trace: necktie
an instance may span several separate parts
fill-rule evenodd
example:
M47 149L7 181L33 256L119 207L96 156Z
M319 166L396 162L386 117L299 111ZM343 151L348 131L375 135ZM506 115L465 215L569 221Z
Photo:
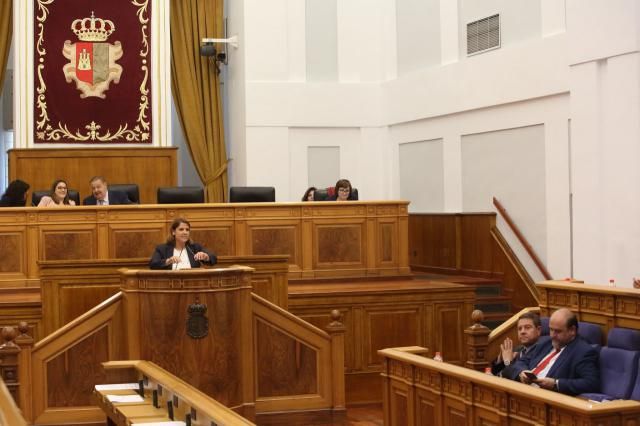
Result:
M560 351L559 349L556 349L551 353L539 363L533 371L533 373L537 375L542 371L544 370L551 360L555 358Z

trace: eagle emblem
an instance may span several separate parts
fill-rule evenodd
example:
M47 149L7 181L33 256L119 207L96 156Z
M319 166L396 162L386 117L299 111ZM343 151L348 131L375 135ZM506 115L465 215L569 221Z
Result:
M80 98L94 97L105 98L104 92L108 90L111 82L118 83L123 69L116 61L122 57L123 53L121 42L117 41L113 44L106 42L108 38L115 30L115 26L112 21L94 17L93 11L90 18L77 19L72 22L71 29L76 35L79 41L72 44L70 40L65 40L62 52L64 57L70 61L62 67L67 83L75 81L77 89L81 92Z

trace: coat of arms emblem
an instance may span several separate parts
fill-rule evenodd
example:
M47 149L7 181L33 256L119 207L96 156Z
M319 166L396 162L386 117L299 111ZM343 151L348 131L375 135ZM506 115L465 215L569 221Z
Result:
M197 298L196 302L188 306L188 317L186 326L187 330L187 335L195 339L205 338L208 334L209 328L208 319L206 315L207 307L205 304L201 304Z
M118 83L123 69L116 61L122 57L123 52L120 40L112 44L105 42L116 29L112 21L96 18L92 11L91 18L77 19L72 22L71 29L77 36L79 41L72 44L70 40L65 41L62 53L70 62L63 66L63 72L68 83L75 81L77 89L81 91L80 98L93 97L106 98L104 92L108 90L111 82Z

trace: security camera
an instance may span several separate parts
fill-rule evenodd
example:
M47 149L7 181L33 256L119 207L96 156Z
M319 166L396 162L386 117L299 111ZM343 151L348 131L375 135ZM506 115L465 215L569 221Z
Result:
M211 43L212 44L204 44L200 46L200 54L201 56L210 57L215 57L217 53L215 46Z

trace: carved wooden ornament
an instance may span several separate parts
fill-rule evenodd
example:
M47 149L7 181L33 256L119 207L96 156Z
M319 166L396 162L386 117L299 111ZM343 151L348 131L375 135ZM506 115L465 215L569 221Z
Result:
M209 327L208 317L206 316L207 306L203 304L200 304L197 298L196 302L188 306L188 317L186 325L187 329L187 333L191 338L198 339L204 338L208 335Z

